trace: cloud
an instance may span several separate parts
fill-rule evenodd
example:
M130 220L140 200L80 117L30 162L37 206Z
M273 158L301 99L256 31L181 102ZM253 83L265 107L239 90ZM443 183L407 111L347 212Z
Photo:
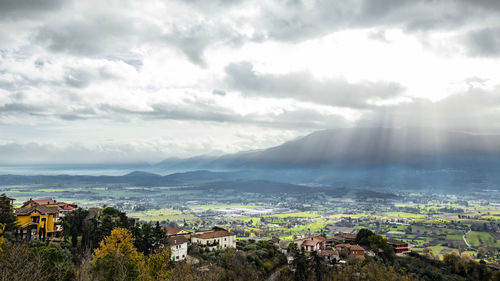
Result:
M385 82L373 82L365 81L357 83L351 83L341 78L320 80L316 79L309 73L305 72L284 74L280 75L274 74L260 74L255 71L252 64L247 62L229 64L225 69L227 75L226 81L231 88L242 92L249 95L254 95L279 98L289 98L331 106L364 109L372 107L372 102L394 98L402 92L403 87L397 83Z
M473 56L483 56L487 57L496 56L500 55L500 28L482 28L484 29L475 30L468 32L464 37L464 44L467 48L469 53Z
M472 87L467 91L454 94L435 102L426 99L418 98L414 98L407 102L395 105L382 106L377 110L363 116L358 125L364 125L390 127L432 127L453 130L467 130L480 131L485 130L481 133L487 133L492 130L498 130L500 122L500 85L490 90L478 87Z
M32 16L40 15L39 14L44 12L56 10L61 8L66 1L62 0L18 0L14 1L6 0L0 0L0 15L1 15L10 19L16 17L29 15Z

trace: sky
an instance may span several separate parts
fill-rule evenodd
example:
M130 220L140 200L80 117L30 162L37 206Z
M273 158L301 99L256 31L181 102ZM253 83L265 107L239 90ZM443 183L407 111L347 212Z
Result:
M270 147L317 130L351 127L431 127L447 130L471 130L483 133L499 133L500 126L500 0L455 1L407 0L355 0L351 1L277 0L255 1L233 0L136 1L118 0L0 0L0 165L67 163L113 163L156 162L169 157L187 157L204 154L213 155Z

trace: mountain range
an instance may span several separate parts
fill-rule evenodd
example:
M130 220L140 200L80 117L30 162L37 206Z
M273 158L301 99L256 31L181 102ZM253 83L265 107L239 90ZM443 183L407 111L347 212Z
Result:
M200 156L184 159L170 158L151 166L144 166L141 170L121 176L35 176L27 177L8 175L0 177L0 184L17 184L30 182L47 183L56 180L58 184L65 184L69 182L92 183L108 183L146 185L178 184L185 183L203 185L207 183L230 181L257 181L261 180L284 183L326 187L384 188L389 189L404 187L411 189L461 189L480 188L499 189L500 177L500 135L475 134L466 132L437 130L425 128L347 128L318 131L271 148L217 156ZM158 174L172 173L165 177Z

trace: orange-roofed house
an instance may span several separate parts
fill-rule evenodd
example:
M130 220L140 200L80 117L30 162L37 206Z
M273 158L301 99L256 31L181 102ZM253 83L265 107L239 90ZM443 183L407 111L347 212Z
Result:
M176 236L183 236L187 239L190 239L190 235L191 233L185 230L180 229L171 227L162 227L162 229L165 233L167 237Z
M17 223L21 232L21 237L24 239L30 239L37 236L43 239L61 237L62 233L62 228L60 222L57 206L50 206L34 204L33 206L27 206L16 209Z
M208 231L198 232L191 236L191 243L196 244L200 246L205 247L210 250L217 249L236 248L236 234L220 228L215 228Z
M63 217L68 213L74 210L79 207L75 204L74 204L63 202L57 202L56 200L50 199L41 199L35 200L31 199L28 201L24 202L22 207L32 207L38 205L50 207L57 207L58 213L59 213L59 217Z
M317 251L321 249L324 249L326 239L322 236L318 235L314 236L305 237L294 240L295 245L296 244L297 248L302 250L306 252L310 252Z

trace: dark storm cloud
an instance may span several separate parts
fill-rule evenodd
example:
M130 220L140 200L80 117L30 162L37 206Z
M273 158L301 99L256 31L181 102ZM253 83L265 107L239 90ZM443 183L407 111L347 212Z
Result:
M241 91L245 94L279 98L288 98L320 104L341 107L345 107L363 109L373 107L369 102L394 98L402 92L403 87L397 83L383 82L368 82L352 83L340 78L336 79L318 80L314 78L311 74L304 72L284 74L283 75L269 74L260 74L255 72L251 63L246 62L230 64L226 68L226 82L232 88Z

